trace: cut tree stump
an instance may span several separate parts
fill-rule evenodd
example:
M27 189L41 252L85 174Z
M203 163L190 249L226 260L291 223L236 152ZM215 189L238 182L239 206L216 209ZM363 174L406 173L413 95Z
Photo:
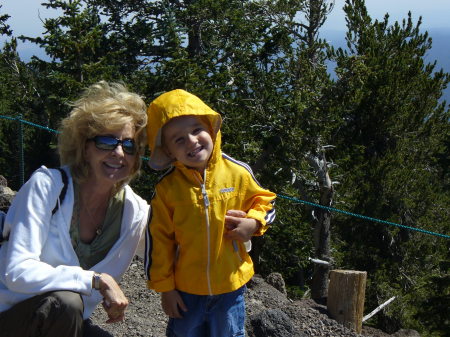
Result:
M346 327L351 329L358 333L361 333L364 308L365 292L367 273L363 271L343 270L332 270L330 273L330 279L328 291L327 308L332 318L342 324Z

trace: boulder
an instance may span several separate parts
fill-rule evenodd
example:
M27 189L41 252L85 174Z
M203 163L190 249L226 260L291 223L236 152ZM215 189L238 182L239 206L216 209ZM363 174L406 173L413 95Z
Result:
M419 333L415 330L409 329L403 329L399 330L391 335L394 337L421 337Z
M250 337L300 337L304 335L299 332L297 332L289 317L280 309L267 309L269 310L264 310L254 315L248 317L248 323L251 327L251 329L247 329Z
M285 282L281 274L282 273L275 272L270 274L266 277L266 282L273 286L276 289L282 293L282 294L287 295L286 286L285 287Z
M0 175L0 210L6 212L11 204L12 201L16 194L16 192L10 189L7 185L7 181L4 177Z

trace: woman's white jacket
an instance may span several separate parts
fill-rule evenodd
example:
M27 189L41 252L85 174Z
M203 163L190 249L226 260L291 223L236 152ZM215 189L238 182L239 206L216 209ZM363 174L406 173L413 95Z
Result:
M38 294L58 290L68 290L81 293L84 303L84 319L88 318L102 299L101 294L92 288L92 278L94 272L110 274L118 282L128 267L134 256L145 225L148 219L149 207L148 203L134 193L129 186L125 186L125 201L120 236L105 258L89 270L82 270L72 245L69 232L74 202L73 182L68 168L64 167L69 177L67 193L57 212L52 216L52 211L59 199L63 184L60 172L55 169L48 169L42 165L23 186L15 197L5 219L4 234L10 231L9 240L0 247L0 312L7 310L15 304Z

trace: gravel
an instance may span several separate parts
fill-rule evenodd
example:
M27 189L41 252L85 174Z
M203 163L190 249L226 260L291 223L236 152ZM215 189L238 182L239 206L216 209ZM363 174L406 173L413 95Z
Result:
M246 329L249 337L274 337L280 335L280 331L283 331L282 337L296 336L333 337L347 336L352 337L384 337L393 336L376 329L364 327L362 334L357 334L338 323L329 317L325 306L318 304L310 299L293 301L287 298L286 295L276 289L259 276L255 276L249 283L246 294L247 320ZM133 337L137 336L154 337L165 337L165 329L167 322L167 317L161 309L159 294L146 288L144 272L142 260L136 256L122 280L121 286L130 303L126 313L126 318L124 322L112 324L106 324L107 317L102 307L99 305L91 318L92 322L90 327L97 337ZM281 328L276 324L283 324ZM265 326L265 332L261 332Z

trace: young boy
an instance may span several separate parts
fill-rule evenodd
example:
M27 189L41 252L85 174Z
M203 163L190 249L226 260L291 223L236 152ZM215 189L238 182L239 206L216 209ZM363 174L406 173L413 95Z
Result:
M183 336L194 337L213 336L217 337L244 336L245 305L244 300L245 285L254 274L253 264L244 244L254 235L262 235L275 217L274 202L275 194L261 187L247 164L238 161L221 152L220 116L197 97L183 90L177 89L161 95L151 103L148 109L148 140L151 153L149 164L153 169L160 170L170 168L157 183L152 201L152 215L146 237L146 253L145 266L148 279L148 287L162 293L161 298L163 310L170 317L167 329L167 336Z

